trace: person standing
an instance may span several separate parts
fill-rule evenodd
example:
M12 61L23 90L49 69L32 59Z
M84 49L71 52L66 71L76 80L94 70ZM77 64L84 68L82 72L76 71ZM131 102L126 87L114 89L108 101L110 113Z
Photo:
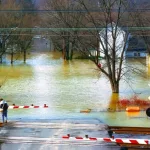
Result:
M6 101L4 100L2 99L4 98L0 98L0 108L4 109L3 110L2 112L2 116L3 124L5 119L6 119L5 123L7 123L7 115L8 105Z

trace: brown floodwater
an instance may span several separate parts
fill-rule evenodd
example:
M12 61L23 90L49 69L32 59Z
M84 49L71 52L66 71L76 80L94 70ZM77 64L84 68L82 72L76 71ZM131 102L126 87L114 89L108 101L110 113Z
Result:
M88 60L84 60L75 59L71 61L64 61L61 56L61 53L57 52L50 52L48 53L33 53L29 54L26 64L23 63L21 56L17 56L13 66L8 62L0 66L0 85L2 85L0 89L0 96L4 98L10 105L14 104L19 105L30 105L32 104L40 106L47 104L50 108L28 109L21 109L9 110L9 120L42 119L60 119L64 118L93 119L97 119L100 121L110 125L144 126L150 126L150 119L146 115L145 110L135 113L127 113L124 107L120 105L119 101L123 99L129 99L129 100L135 96L144 101L149 101L148 97L150 94L150 88L148 85L150 82L150 69L144 65L145 61L143 58L143 60L131 59L126 61L126 66L135 66L139 68L143 69L142 75L138 75L130 72L129 71L127 76L121 81L120 86L120 94L112 94L111 91L109 81L100 73L92 62ZM81 110L86 110L91 109L90 113L80 113ZM5 59L9 60L9 56ZM136 104L132 103L132 105L138 105ZM145 108L150 106L148 104Z

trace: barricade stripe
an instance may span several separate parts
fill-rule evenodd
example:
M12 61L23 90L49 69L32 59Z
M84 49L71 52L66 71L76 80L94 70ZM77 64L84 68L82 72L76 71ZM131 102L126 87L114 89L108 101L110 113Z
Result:
M149 144L149 141L147 140L144 141L146 142L144 143Z
M115 139L116 143L122 144L126 142L126 143L130 143L128 140L124 141L121 139Z
M90 137L89 140L97 140L97 138L94 138Z
M24 108L24 106L19 106L19 108Z
M131 144L138 144L140 143L136 140L130 140Z
M144 140L138 140L138 144L148 144L148 141Z
M84 139L81 137L74 137L77 139Z
M67 139L69 139L69 136L62 136L62 138Z
M29 106L24 106L24 108L29 108Z
M8 109L18 109L25 108L23 109L34 108L48 108L48 106L43 105L45 106L30 106L24 105L26 106L9 106Z
M15 106L12 108L16 109L14 108L19 108L19 106Z
M102 139L106 142L111 142L113 141L109 138L104 138Z
M34 106L34 108L39 108L39 106ZM44 108L45 108L45 107L44 106Z

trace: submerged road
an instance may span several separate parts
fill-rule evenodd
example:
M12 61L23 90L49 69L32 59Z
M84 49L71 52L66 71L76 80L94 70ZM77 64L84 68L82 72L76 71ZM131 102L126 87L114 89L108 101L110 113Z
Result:
M96 120L79 120L65 119L63 120L31 120L24 122L15 121L11 121L4 125L0 130L0 142L1 140L0 150L54 150L120 150L120 146L119 146L115 143L109 143L101 141L77 140L68 140L61 138L69 133L71 137L81 137L85 138L85 135L88 135L88 137L93 137L100 138L109 137L107 130L107 125L100 123Z

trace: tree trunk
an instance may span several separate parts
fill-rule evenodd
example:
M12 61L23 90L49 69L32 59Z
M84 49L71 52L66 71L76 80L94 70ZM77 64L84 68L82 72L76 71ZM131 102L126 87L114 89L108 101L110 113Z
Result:
M71 44L70 53L70 60L72 60L73 56L74 49L75 47L75 41L76 43L75 39Z
M67 37L66 42L66 60L69 60L70 59L69 54L70 44L69 37Z
M119 93L119 82L113 81L115 82L111 81L110 80L111 85L112 93Z
M73 56L73 49L71 47L70 52L70 60L72 60Z
M62 51L63 59L65 59L65 39L63 38ZM54 49L55 49L55 48L54 47Z
M70 49L69 44L69 37L65 39L64 38L65 42L64 45L65 43L63 54L63 56L65 60L69 60L70 59L69 56L69 47Z
M0 60L1 65L3 61L2 56L1 54L0 59Z
M13 64L13 60L14 54L12 50L11 57L11 64Z
M110 99L108 107L108 111L116 111L118 108L118 104L117 106L119 99L119 94L117 93L112 93L110 97Z
M27 50L23 49L23 54L24 64L26 61L26 51Z

